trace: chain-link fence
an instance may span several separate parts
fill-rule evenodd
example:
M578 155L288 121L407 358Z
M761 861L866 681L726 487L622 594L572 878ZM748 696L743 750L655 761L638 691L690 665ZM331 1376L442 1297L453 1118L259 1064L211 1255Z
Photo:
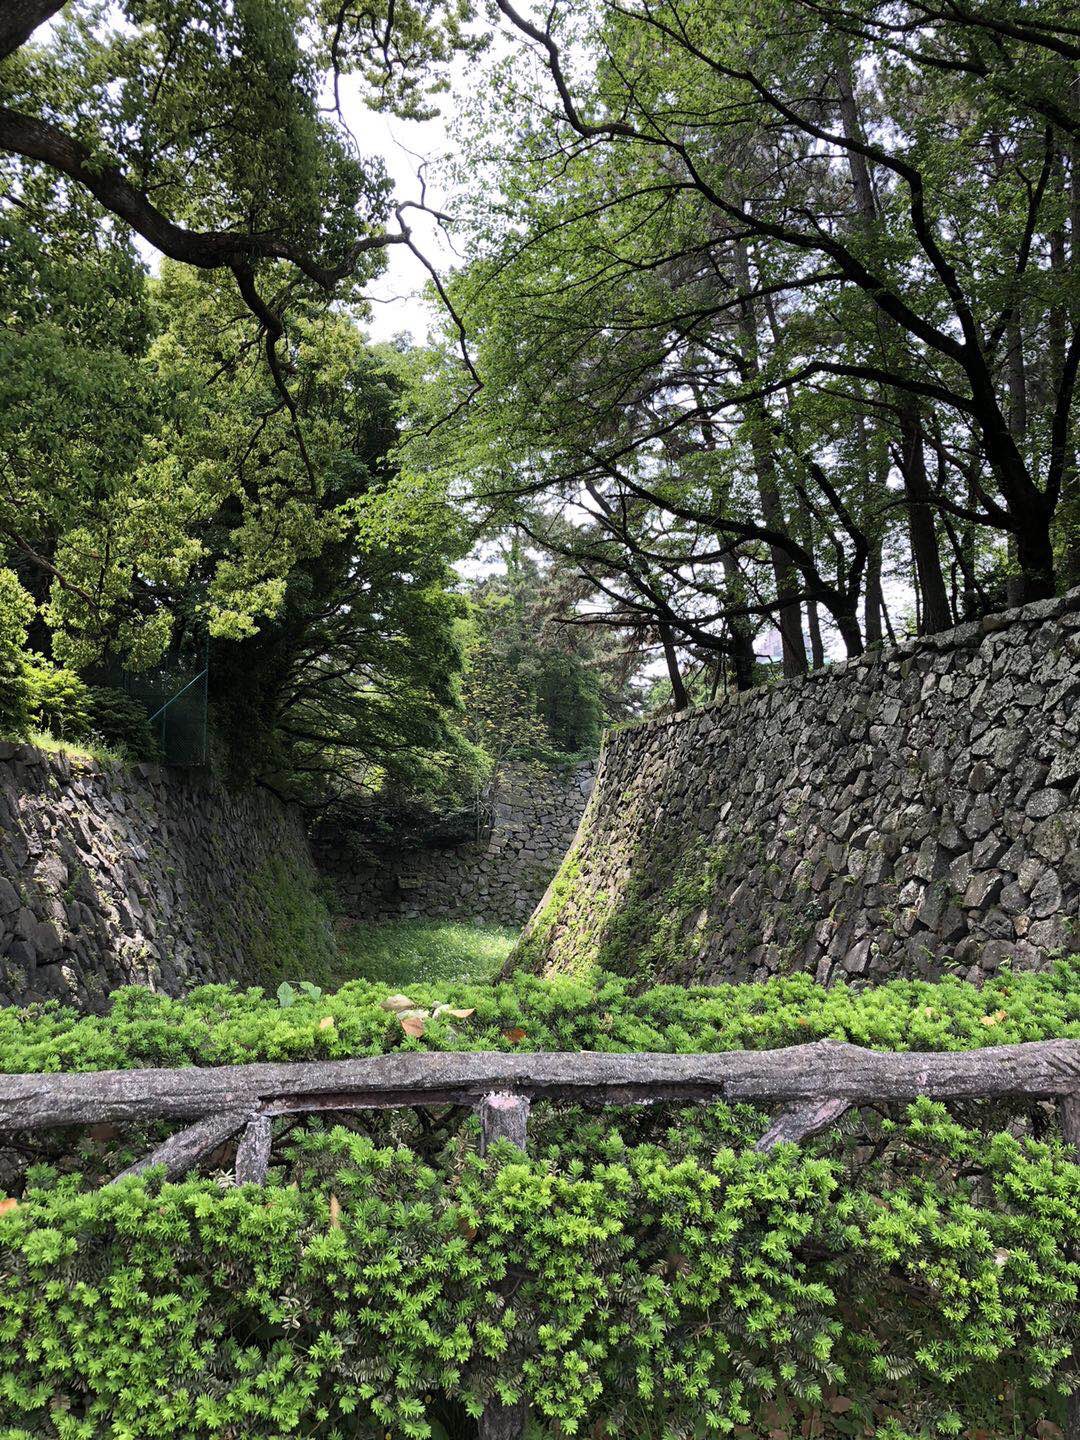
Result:
M123 670L111 677L111 682L145 707L163 762L184 767L208 764L208 646L204 641L200 653L171 658L145 671L133 672Z

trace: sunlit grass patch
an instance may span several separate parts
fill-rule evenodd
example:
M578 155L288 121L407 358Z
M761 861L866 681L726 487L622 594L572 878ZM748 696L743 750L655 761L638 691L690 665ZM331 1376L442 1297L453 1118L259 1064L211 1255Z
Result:
M518 934L509 927L443 920L428 919L346 923L341 930L342 978L353 976L394 985L443 980L485 981L493 977L506 959Z

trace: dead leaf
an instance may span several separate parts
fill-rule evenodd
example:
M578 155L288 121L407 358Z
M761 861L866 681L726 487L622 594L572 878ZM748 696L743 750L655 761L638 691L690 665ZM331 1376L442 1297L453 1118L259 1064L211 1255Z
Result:
M520 1043L526 1036L526 1029L519 1027L512 1027L514 1028L505 1029L501 1032L505 1039L515 1044Z
M463 1009L454 1008L448 1004L442 1003L434 1007L433 1017L437 1018L442 1015L448 1015L456 1019L464 1019L469 1017L475 1013L475 1007L471 1008Z
M1036 1426L1036 1434L1040 1440L1065 1440L1064 1433L1062 1429L1052 1421L1045 1419L1040 1419Z
M832 1414L842 1414L853 1408L855 1402L846 1396L834 1396L827 1400L827 1407Z
M86 1133L91 1140L99 1142L109 1141L116 1138L119 1133L119 1129L116 1125L105 1122L101 1122L88 1127Z
M325 1016L320 1021L318 1027L319 1031L327 1031L335 1028L335 1021L333 1016Z
M985 1015L981 1018L981 1022L984 1026L991 1027L1000 1023L1007 1018L1007 1012L999 1009L991 1015Z
M4 1214L9 1213L19 1208L19 1200L10 1197L0 1200L0 1214Z
M331 1193L329 1197L329 1223L331 1229L336 1229L341 1227L341 1205L339 1199L335 1194Z
M407 996L400 994L388 996L381 1004L382 1009L393 1012L400 1012L417 1009L415 1003Z
M425 1023L424 1012L413 1011L398 1015L399 1021L405 1034L412 1038L421 1038L425 1032Z

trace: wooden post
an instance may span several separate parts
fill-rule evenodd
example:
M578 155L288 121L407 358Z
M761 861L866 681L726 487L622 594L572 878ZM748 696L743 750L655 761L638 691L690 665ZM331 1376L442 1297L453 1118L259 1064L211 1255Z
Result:
M271 1122L268 1115L259 1114L252 1117L245 1128L238 1145L235 1163L235 1177L238 1184L252 1183L262 1186L265 1182L269 1164L271 1145Z
M526 1133L530 1102L526 1096L503 1092L484 1095L478 1107L481 1130L481 1153L485 1154L493 1143L500 1139L507 1139L522 1152L526 1147ZM505 1405L493 1399L486 1404L479 1425L479 1440L523 1440L528 1410L523 1401L513 1405ZM508 1298L513 1283L504 1282L501 1288L504 1298Z
M1058 1104L1063 1138L1076 1149L1078 1162L1080 1162L1080 1089L1063 1097ZM1066 1440L1080 1440L1080 1388L1071 1394L1067 1404L1065 1431ZM1075 1380L1080 1381L1080 1356L1074 1354L1069 1363L1069 1368Z
M508 1140L521 1151L526 1150L526 1134L530 1103L527 1097L512 1093L498 1092L485 1095L477 1108L481 1126L481 1154L486 1154L491 1145L502 1138Z

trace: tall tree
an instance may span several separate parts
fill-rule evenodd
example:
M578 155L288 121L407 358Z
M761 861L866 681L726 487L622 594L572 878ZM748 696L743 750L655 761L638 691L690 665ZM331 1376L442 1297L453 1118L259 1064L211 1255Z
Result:
M1080 360L1080 279L1063 265L1064 238L1075 248L1076 32L1059 0L981 6L971 11L861 0L855 8L778 0L750 9L738 0L557 6L540 14L497 0L523 46L466 118L461 186L471 198L475 258L454 287L486 386L462 423L457 459L489 493L516 505L522 524L565 545L568 524L584 563L621 569L625 603L643 604L653 625L685 644L724 643L747 616L774 616L792 643L785 659L794 670L803 640L783 616L827 614L851 654L886 631L882 571L906 533L922 629L941 629L977 601L988 571L1011 564L1016 599L1045 597L1060 583L1055 550L1067 550L1058 506L1076 468L1076 373Z

